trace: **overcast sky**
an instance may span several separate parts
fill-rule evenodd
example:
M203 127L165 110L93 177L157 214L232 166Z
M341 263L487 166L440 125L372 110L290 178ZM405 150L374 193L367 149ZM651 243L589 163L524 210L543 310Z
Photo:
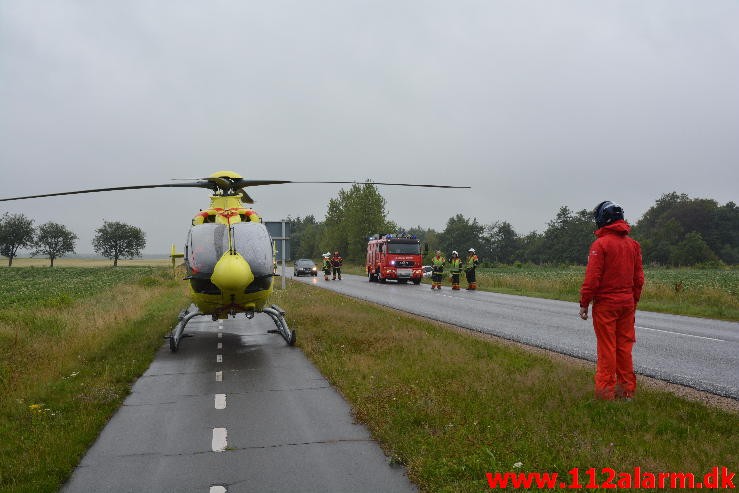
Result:
M506 219L519 234L543 230L562 204L578 211L609 199L623 204L628 219L635 221L664 193L675 191L724 203L739 200L739 4L736 0L590 1L398 1L62 1L0 0L0 197L114 186L165 183L177 178L198 178L226 168L253 179L324 180L364 180L471 185L471 191L381 188L391 219L406 227L419 225L443 231L448 218L459 213L485 224ZM52 220L66 225L79 236L77 253L90 252L93 232L105 220L139 225L147 234L147 253L166 253L173 242L182 247L191 216L209 203L207 190L159 189L0 203L0 212L23 212L40 224ZM249 189L265 221L312 214L322 221L329 199L338 195L339 185L283 185Z

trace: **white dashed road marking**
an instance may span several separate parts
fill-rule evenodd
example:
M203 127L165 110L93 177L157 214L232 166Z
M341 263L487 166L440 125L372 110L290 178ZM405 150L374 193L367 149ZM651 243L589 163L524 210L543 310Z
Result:
M217 363L222 363L222 354L217 354L217 355L216 359Z
M222 382L222 377L223 379L222 372L223 371L218 371L217 373L216 371L215 378L216 382Z
M223 346L221 342L217 343L217 349L222 349Z
M226 428L214 428L212 438L212 450L215 452L222 452L226 450L227 444L227 432Z
M226 493L227 491L227 489L223 486L218 485L214 486L211 486L209 490L209 493Z
M225 409L226 405L226 394L215 394L215 409Z
M725 342L729 342L724 340L715 338L700 336L689 334L658 329L640 326L636 326L636 328L644 330L648 330L677 335L681 335L683 336L696 338L716 341Z

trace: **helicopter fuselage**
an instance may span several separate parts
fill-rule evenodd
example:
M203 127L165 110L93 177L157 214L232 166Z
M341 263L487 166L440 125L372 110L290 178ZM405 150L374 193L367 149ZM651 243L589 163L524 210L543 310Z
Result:
M270 236L258 215L252 209L246 208L238 196L213 195L210 208L200 211L194 218L186 240L184 258L193 301L202 314L211 314L215 318L224 318L237 313L262 311L273 289L273 269L274 255Z

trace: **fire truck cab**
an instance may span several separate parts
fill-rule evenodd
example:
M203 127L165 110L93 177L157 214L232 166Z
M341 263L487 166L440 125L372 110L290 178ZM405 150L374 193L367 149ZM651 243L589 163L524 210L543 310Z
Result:
M422 266L422 257L419 240L415 236L388 234L384 235L375 235L369 239L367 249L366 270L370 282L378 281L384 283L389 279L398 281L400 283L406 283L410 280L417 285L421 282L423 273Z

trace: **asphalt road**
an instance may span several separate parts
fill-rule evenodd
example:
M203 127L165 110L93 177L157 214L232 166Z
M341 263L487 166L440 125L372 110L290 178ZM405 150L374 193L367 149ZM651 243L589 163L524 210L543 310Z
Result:
M579 318L579 309L576 303L508 295L479 291L452 291L447 285L440 291L431 291L429 285L386 283L371 283L363 276L344 275L342 281L324 281L322 277L302 277L293 279L336 291L347 295L429 318L584 359L595 361L595 339L591 320L584 321ZM637 341L633 349L635 369L638 373L739 400L739 323L636 311Z
M186 333L195 337L182 339L178 353L170 353L167 343L163 345L149 369L134 385L132 393L111 420L62 490L67 493L100 491L123 492L287 492L416 492L400 467L392 466L364 427L354 423L347 404L297 348L287 346L281 336L266 333L275 326L267 315L257 314L252 321L242 315L219 323L200 316L188 324Z

